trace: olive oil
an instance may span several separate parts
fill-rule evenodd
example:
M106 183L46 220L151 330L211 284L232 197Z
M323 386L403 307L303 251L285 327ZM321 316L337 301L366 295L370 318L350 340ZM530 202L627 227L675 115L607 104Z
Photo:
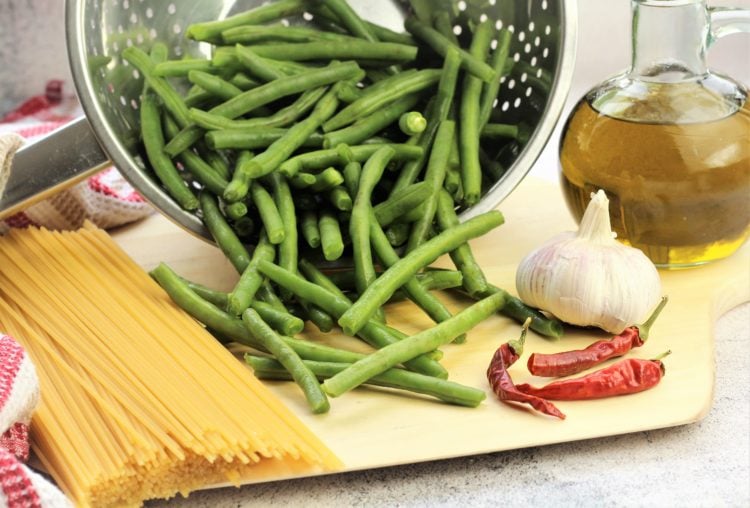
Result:
M717 118L709 102L696 101L702 94L692 94L689 86L678 94L662 93L655 109L654 101L621 105L613 117L596 109L597 97L589 94L578 104L566 123L560 145L561 178L567 205L579 221L594 191L602 188L609 196L612 225L620 240L640 249L657 265L672 268L686 267L721 259L733 253L750 235L750 101L746 101L729 114ZM607 111L614 111L611 101Z

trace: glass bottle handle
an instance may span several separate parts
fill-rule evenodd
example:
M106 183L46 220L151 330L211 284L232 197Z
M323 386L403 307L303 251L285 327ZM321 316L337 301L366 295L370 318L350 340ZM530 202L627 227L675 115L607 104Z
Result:
M719 39L727 35L738 33L750 33L750 10L739 8L715 7L709 8L710 20L711 23L708 43L711 45Z

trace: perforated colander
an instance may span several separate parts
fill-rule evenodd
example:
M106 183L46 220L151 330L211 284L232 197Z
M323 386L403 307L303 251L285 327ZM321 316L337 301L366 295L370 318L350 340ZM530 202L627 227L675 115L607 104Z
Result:
M139 96L143 88L141 75L119 55L126 46L137 45L146 49L156 41L167 43L172 57L208 55L212 47L185 39L184 30L192 23L223 18L266 2L255 0L67 0L66 23L70 64L79 97L86 116L44 139L19 151L14 160L4 192L0 197L0 219L27 206L113 162L144 197L179 225L204 238L211 238L197 217L184 211L165 193L141 160L138 147ZM509 144L502 150L490 150L490 155L508 169L475 206L464 213L465 217L494 208L510 193L526 174L544 147L561 112L570 84L575 54L575 3L570 0L461 0L457 2L434 0L429 7L451 13L456 34L466 30L468 21L490 19L513 33L510 55L516 63L511 74L504 78L492 121L507 123L523 122L532 129L525 145ZM367 19L398 31L403 31L403 21L408 11L408 2L389 0L350 0L352 7ZM287 21L297 24L311 21L312 15L307 14Z

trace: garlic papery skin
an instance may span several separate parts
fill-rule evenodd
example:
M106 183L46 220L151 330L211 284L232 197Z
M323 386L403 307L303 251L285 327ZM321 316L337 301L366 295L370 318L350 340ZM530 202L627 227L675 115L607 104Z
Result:
M656 266L639 250L619 243L612 231L608 212L609 202L604 191L599 190L592 198L584 214L577 233L568 232L557 235L527 255L519 264L516 275L516 287L519 298L526 304L548 312L564 322L581 326L594 326L614 334L620 334L626 327L639 324L646 320L648 314L659 302L661 294L661 282Z

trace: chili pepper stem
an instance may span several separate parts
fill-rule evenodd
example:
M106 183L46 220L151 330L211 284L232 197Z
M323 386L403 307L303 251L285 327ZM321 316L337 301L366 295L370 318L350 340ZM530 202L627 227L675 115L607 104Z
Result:
M529 316L525 321L522 326L522 331L520 337L516 340L512 340L508 342L509 347L513 350L516 355L521 356L523 352L524 345L527 333L532 320Z
M661 360L672 353L671 350L668 350L663 353L651 359L651 361L659 361Z
M650 329L653 325L655 321L668 301L668 297L664 296L654 310L648 319L642 324L638 326L638 331L641 338L644 342L648 339Z

